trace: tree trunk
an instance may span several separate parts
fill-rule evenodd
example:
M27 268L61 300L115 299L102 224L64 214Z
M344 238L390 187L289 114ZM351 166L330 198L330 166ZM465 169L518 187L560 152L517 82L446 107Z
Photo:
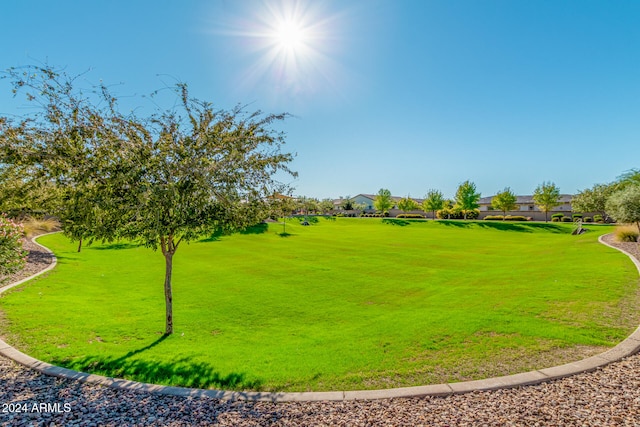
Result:
M165 273L164 290L165 294L166 314L166 322L165 335L171 335L173 332L172 300L172 289L171 285L172 271L172 263L173 251L165 251L165 260L166 268Z
M77 252L79 253L81 252L82 244L82 237L80 237L79 240L78 249L77 247Z

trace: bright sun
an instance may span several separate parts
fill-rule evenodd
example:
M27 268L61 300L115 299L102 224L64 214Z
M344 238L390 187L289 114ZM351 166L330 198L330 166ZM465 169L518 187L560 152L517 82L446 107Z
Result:
M301 47L304 43L305 39L304 34L304 30L298 24L290 22L282 22L275 30L275 34L274 34L276 41L281 48L290 49L294 50Z

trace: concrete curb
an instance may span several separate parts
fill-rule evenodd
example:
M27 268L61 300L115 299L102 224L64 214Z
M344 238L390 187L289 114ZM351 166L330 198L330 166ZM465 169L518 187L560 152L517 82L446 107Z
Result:
M467 393L477 391L503 389L536 384L594 370L640 351L640 326L629 337L608 351L592 357L563 365L512 375L472 381L390 389L323 392L276 393L266 392L239 392L163 386L89 374L55 366L35 359L17 350L0 339L0 354L16 362L46 375L124 390L166 395L215 398L225 400L263 401L278 402L293 402L363 400L435 396ZM46 269L30 277L0 289L0 293L19 285L53 268L56 263L55 256L52 265ZM629 256L640 272L640 262L630 254L603 241L601 235L599 242L622 252ZM48 250L36 242L34 237L33 242Z

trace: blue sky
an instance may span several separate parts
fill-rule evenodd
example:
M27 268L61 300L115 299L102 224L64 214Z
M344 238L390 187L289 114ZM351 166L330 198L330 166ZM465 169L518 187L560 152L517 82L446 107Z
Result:
M177 80L188 83L193 95L227 109L239 103L268 112L290 112L293 116L281 127L288 133L286 149L298 154L292 166L300 176L291 182L297 194L325 198L376 192L388 187L394 195L421 197L432 187L452 197L461 181L472 180L484 197L509 186L518 194L530 194L542 181L554 181L563 193L573 193L597 183L609 182L625 171L640 167L640 1L526 1L446 0L234 1L230 0L148 1L19 1L4 1L0 22L0 69L45 62L74 74L89 70L84 79L111 84L126 104L133 94L147 94ZM12 97L6 82L0 82L0 114L19 114L25 111Z

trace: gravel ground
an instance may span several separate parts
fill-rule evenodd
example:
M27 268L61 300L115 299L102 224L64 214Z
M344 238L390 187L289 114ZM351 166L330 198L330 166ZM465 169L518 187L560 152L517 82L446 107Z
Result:
M185 398L115 390L48 377L17 365L10 360L0 357L0 425L15 426L48 425L123 426L136 425L161 425L174 426L191 425L258 426L280 425L287 426L505 426L640 426L640 353L594 371L540 385L504 390L419 399L390 399L370 401L293 403L229 402L206 398ZM637 245L631 244L636 257L640 255Z

